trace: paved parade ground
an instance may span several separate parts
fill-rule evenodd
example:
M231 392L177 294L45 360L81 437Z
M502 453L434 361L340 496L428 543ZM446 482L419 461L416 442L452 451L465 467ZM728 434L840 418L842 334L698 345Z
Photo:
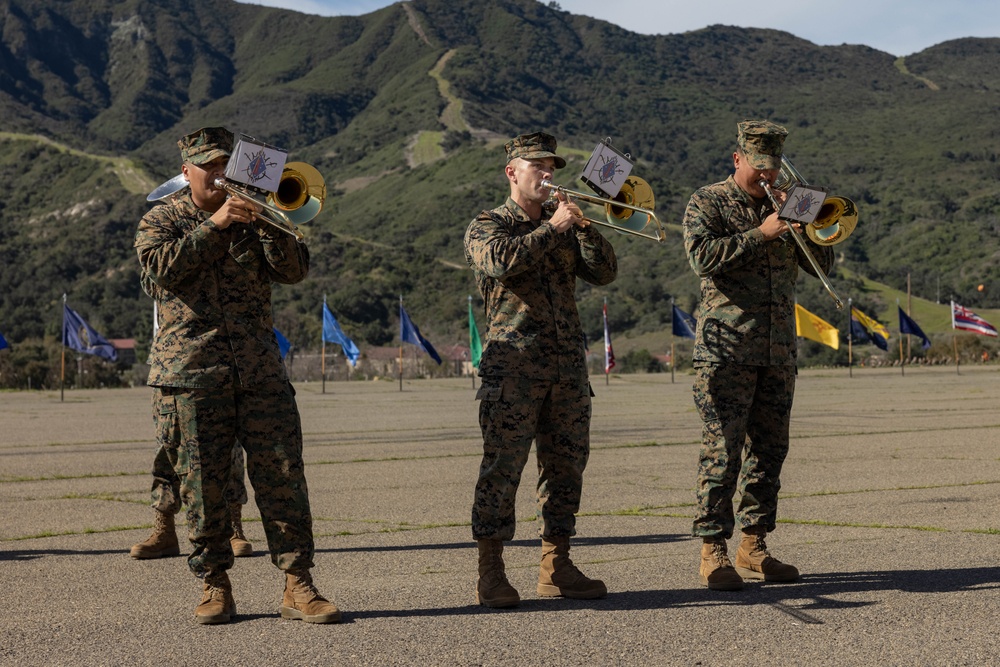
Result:
M317 545L315 577L319 589L345 611L340 625L311 625L276 617L284 579L269 561L256 506L247 505L245 526L257 554L237 561L231 573L239 616L229 625L198 626L192 618L201 590L182 557L137 562L127 551L150 532L149 490L153 431L148 388L82 391L0 392L0 665L918 665L996 665L1000 655L1000 367L857 368L801 371L792 421L792 447L784 469L778 528L767 541L775 556L800 568L802 580L787 584L749 582L742 592L710 592L698 583L699 542L690 537L700 426L691 397L691 375L660 374L596 377L591 458L572 556L584 572L607 582L608 598L594 601L543 599L535 594L540 548L534 516L534 458L530 460L518 498L518 534L505 553L509 577L524 599L516 610L491 610L475 605L476 551L470 532L470 509L481 449L471 380L380 381L296 385L305 436L305 454Z

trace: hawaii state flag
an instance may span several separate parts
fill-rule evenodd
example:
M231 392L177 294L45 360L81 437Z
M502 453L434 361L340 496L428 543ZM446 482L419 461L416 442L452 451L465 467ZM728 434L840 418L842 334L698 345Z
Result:
M994 337L998 336L997 329L972 311L952 301L951 303L952 319L952 325L953 329L968 331L979 334Z
M605 300L603 308L604 339L605 349L605 367L604 371L607 375L614 366L615 368L615 358L611 341L607 312L607 305Z

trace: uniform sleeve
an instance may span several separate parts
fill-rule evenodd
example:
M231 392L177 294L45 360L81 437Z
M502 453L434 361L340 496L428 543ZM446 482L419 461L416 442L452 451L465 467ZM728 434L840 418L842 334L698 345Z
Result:
M503 220L487 212L482 212L467 228L465 239L466 258L469 265L480 270L487 276L498 279L518 274L539 266L543 261L546 252L558 242L556 230L545 221L536 229L525 235L512 235L508 226Z
M593 225L583 228L576 228L575 233L579 242L580 254L576 271L576 275L588 283L595 285L606 285L616 280L618 267L616 254L613 247Z
M160 205L148 212L141 220L135 238L135 245L144 279L144 290L146 280L164 289L171 290L195 278L209 266L220 259L227 252L228 243L213 222L206 220L199 225L189 234L184 234L177 225L167 205Z
M264 223L266 227L257 227L266 260L268 274L272 281L283 284L294 284L304 279L308 273L310 260L306 244L299 241L291 235Z
M742 232L734 232L726 229L726 222L719 200L699 189L690 199L684 215L683 226L685 247L691 267L699 277L705 277L741 266L753 260L765 242L763 235L758 227Z

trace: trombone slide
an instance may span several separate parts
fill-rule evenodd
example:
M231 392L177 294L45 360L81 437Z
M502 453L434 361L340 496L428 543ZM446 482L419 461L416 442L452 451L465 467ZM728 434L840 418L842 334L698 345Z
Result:
M843 309L843 302L825 273L819 265L814 256L805 243L801 236L787 219L780 218L785 224L792 237L809 262L815 272L834 301L837 309ZM760 180L759 183L766 192L774 207L776 212L781 209L781 202L778 201L772 190L770 185L764 180Z
M563 194L567 197L605 206L608 220L603 221L585 216L583 219L590 223L609 228L624 234L630 234L662 243L666 239L661 223L652 209L648 209L615 199L611 199L573 190L555 184L548 180L542 180L542 186L548 188L554 193L558 192ZM646 218L646 223L636 229L625 225L612 223L610 219L627 220L633 212L644 214ZM650 234L643 231L652 224L654 229ZM649 195L651 200L652 194L650 190ZM634 177L638 182L642 180Z

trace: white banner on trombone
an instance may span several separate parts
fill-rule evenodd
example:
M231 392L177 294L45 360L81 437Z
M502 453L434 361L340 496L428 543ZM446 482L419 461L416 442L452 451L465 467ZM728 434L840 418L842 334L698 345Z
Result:
M243 136L236 144L226 168L225 176L228 179L269 192L275 192L280 182L287 156L287 152L272 146L254 142L251 138Z

